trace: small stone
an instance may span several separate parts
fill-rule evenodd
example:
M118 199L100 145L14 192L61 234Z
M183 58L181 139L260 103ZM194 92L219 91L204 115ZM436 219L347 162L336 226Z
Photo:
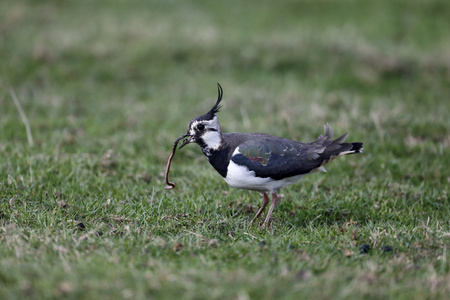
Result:
M212 239L208 241L208 246L213 247L211 248L215 248L219 245L219 241L216 239Z
M361 254L366 254L368 253L370 249L370 245L366 244L363 244L359 249Z
M353 256L354 254L354 252L348 249L345 249L344 251L344 255L349 258Z
M174 245L173 248L174 251L177 252L181 251L184 247L184 245L180 243L178 243Z
M307 280L311 278L312 276L312 272L308 270L300 270L296 275L297 279L302 280Z
M383 246L379 249L385 252L389 252L393 250L393 249L390 245L387 245Z
M67 282L61 282L59 285L59 291L63 294L65 295L72 292L73 290L73 285L71 283Z

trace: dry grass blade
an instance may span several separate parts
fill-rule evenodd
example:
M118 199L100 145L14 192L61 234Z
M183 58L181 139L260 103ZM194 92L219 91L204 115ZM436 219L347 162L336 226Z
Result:
M29 145L29 146L33 146L33 140L31 132L31 129L27 118L24 112L16 95L13 89L11 88L9 91L12 98L18 110L22 120L25 125L26 129L27 137Z

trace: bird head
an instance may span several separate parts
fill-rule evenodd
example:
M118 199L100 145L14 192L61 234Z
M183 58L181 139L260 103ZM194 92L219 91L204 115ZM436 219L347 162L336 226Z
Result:
M188 131L179 139L184 141L179 148L180 149L190 143L197 143L203 148L215 149L220 147L221 139L221 134L220 123L219 125L217 114L221 108L220 103L222 99L223 94L223 90L219 83L218 85L218 98L215 104L207 113L195 118L190 121Z

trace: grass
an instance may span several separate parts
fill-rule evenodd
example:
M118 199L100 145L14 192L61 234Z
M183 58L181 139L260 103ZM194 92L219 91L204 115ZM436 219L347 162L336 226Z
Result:
M450 5L445 1L277 1L214 2L200 1L121 1L105 3L86 1L18 1L0 2L0 232L0 294L6 299L41 298L91 299L275 299L319 298L324 299L446 299L450 292L450 213L449 192L450 40L448 36ZM209 110L216 99L215 82L220 82L225 92L220 120L224 131L264 132L308 142L322 133L322 125L328 121L337 135L350 131L349 141L364 141L365 153L335 160L327 167L328 173L314 174L283 190L284 201L280 203L266 232L247 225L262 201L257 193L231 189L208 164L197 146L189 146L176 153L170 176L178 185L173 191L164 191L164 169L173 141L186 131L189 120ZM11 95L15 94L27 121L22 118ZM363 244L371 246L367 254L359 252ZM389 245L392 251L380 250Z

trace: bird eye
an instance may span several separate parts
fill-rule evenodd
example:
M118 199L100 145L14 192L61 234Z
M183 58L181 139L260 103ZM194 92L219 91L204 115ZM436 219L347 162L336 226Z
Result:
M205 125L203 124L198 124L197 127L198 130L204 130L205 129Z

